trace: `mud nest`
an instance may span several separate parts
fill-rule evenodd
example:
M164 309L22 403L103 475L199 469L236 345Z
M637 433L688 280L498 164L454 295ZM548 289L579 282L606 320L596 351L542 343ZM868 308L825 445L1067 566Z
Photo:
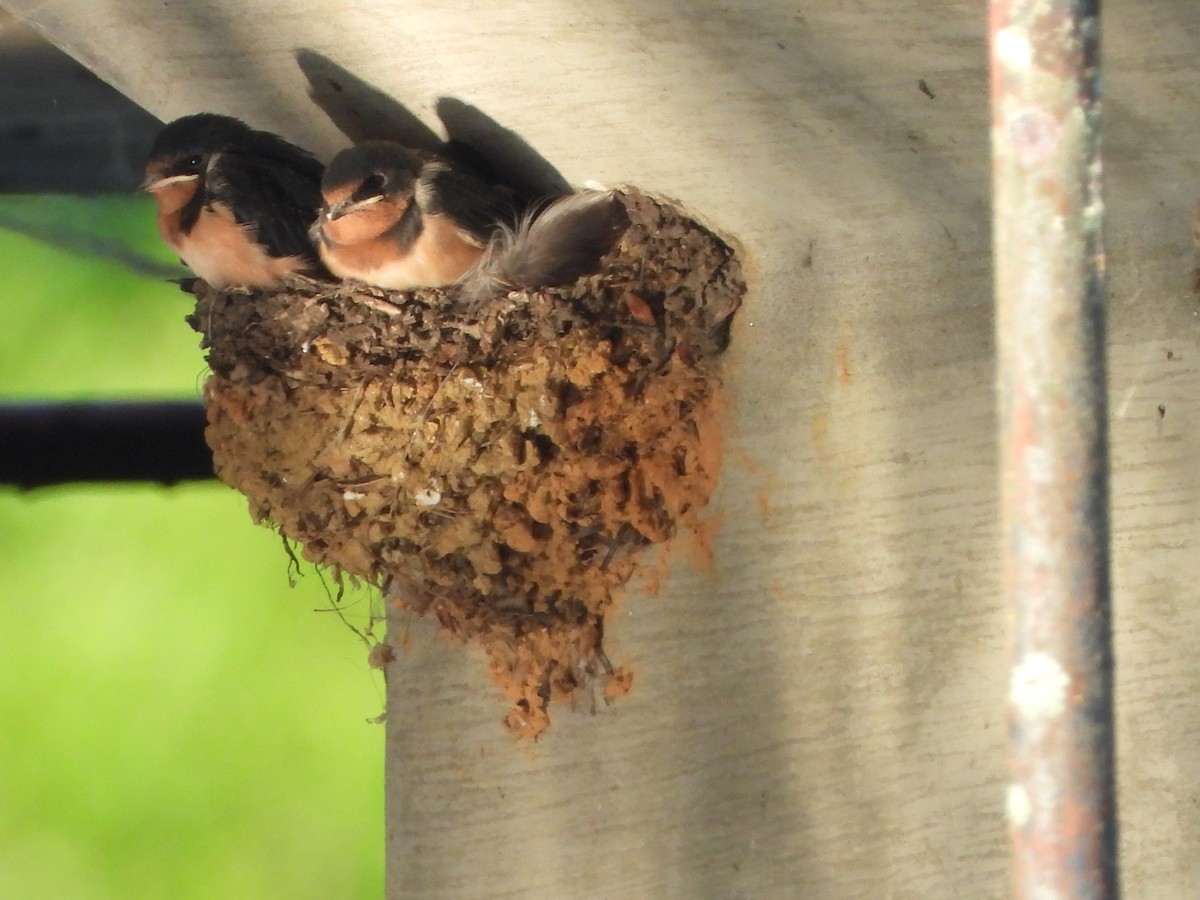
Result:
M219 478L248 496L253 519L272 523L302 546L306 559L370 581L402 607L433 616L443 629L486 650L492 676L512 704L504 723L519 736L536 737L549 725L548 706L600 685L606 699L628 691L632 674L609 664L603 650L604 618L643 550L694 524L718 479L721 460L717 364L745 286L730 246L664 201L631 190L620 193L630 224L596 274L562 289L502 294L474 309L462 309L451 291L388 292L358 285L297 281L276 292L217 291L199 282L192 326L201 333L212 373L206 385L207 433Z

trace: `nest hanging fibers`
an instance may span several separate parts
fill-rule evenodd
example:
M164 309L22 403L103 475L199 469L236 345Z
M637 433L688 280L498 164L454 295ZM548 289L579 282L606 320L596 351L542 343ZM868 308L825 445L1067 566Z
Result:
M609 697L627 690L631 673L610 668L601 648L605 613L645 546L666 541L704 506L719 475L721 442L716 413L716 361L727 343L729 322L745 291L738 263L727 244L662 200L631 190L620 193L630 224L597 273L563 289L500 295L473 311L456 310L452 291L387 292L358 285L298 281L277 292L216 291L200 283L192 326L202 333L212 373L205 390L209 421L207 436L220 478L246 495L255 521L269 521L302 545L306 559L367 579L404 607L434 615L442 628L485 649L495 679L512 703L505 725L520 735L535 737L550 724L546 708L599 676Z

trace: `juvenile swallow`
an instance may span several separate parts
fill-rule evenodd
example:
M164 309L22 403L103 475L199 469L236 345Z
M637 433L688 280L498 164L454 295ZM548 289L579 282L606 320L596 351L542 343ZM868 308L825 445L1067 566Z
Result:
M595 264L617 236L616 195L572 195L552 203L541 214L519 216L514 193L457 162L431 154L419 153L390 142L372 140L343 151L332 160L321 183L324 203L312 233L322 260L333 274L396 290L464 284L467 292L479 296L498 287L530 289L568 283Z
M176 119L161 130L150 151L143 188L154 196L158 207L157 224L162 237L197 275L213 286L275 287L289 273L320 274L320 267L308 234L321 205L320 183L323 166L313 155L271 133L255 130L236 118L204 113Z
M511 195L465 168L391 142L369 140L335 155L324 175L321 186L324 203L312 232L321 259L333 274L396 290L451 285L478 263L493 232L502 221L513 221L515 214Z

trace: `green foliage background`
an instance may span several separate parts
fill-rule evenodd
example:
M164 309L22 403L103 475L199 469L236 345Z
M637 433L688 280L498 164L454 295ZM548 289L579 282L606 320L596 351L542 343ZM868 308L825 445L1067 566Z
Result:
M0 487L0 897L27 900L133 900L137 898L377 898L383 893L382 727L367 721L383 710L383 683L366 665L366 647L329 611L329 594L311 569L291 589L284 550L274 532L251 524L243 497L216 482L172 487L71 486L26 493ZM197 336L183 322L189 298L173 287L94 254L115 239L123 249L167 263L173 261L154 233L152 204L140 198L0 198L0 378L0 398L169 398L198 396L205 372ZM345 599L347 617L360 628L369 622L371 600L364 590Z

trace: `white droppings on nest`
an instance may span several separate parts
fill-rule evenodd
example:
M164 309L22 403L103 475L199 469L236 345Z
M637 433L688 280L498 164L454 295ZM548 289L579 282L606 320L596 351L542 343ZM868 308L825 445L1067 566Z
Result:
M541 420L536 411L530 410L528 414L526 423L527 427L532 429L541 426Z
M437 506L441 502L442 496L440 491L434 488L427 488L416 492L414 495L414 501L418 506L427 507Z
M1012 671L1009 698L1019 714L1025 719L1036 724L1049 722L1061 716L1066 708L1067 692L1070 682L1070 676L1058 661L1046 653L1035 652L1025 655Z
M367 495L361 492L350 490L346 490L343 494L343 498L345 501L350 502L364 499Z

